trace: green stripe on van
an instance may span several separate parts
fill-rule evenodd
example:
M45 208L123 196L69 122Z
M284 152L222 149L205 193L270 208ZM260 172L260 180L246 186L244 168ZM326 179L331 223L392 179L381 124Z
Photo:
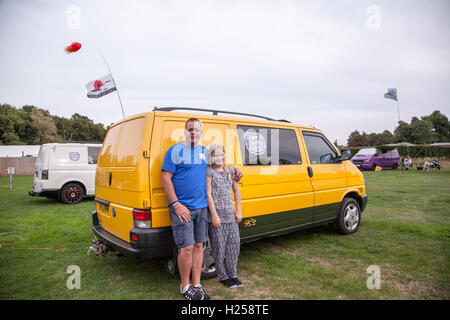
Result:
M279 235L297 231L305 228L330 222L337 218L340 203L334 203L315 207L313 207L293 210L269 214L244 218L239 225L241 242L244 243L260 239L266 237Z

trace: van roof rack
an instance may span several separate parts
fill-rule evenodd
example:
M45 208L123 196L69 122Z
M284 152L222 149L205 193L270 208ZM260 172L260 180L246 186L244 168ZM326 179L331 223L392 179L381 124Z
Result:
M220 113L239 115L254 117L260 118L271 121L278 121L290 123L288 120L283 120L285 119L278 120L263 116L252 114L244 113L229 111L210 109L197 108L185 107L159 107L155 106L153 110L154 111L165 111L184 110L201 111L208 112L212 112L214 116Z
M63 141L61 142L54 142L52 143L68 144L76 143L81 144L100 144L103 142L95 141Z

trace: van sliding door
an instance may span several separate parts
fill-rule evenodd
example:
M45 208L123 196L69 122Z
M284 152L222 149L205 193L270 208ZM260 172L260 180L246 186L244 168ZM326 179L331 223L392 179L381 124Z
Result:
M302 157L300 152L298 131L294 128L263 127L246 125L238 125L237 130L240 148L236 151L241 154L243 167L241 167L244 176L240 184L242 200L243 221L240 225L241 238L246 242L262 236L279 234L289 232L298 227L312 222L312 218L314 199L311 183L307 173L307 164Z

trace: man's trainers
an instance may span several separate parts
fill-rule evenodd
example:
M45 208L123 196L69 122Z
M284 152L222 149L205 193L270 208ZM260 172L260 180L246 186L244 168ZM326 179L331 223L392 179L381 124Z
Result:
M238 278L232 278L231 280L233 281L237 288L238 287L242 287L244 286L242 282L240 282Z
M203 296L199 290L197 290L189 284L183 289L182 290L180 285L180 291L183 296L188 300L202 300L203 298Z
M210 300L210 297L203 288L200 284L196 284L198 285L194 286L194 289L201 293L202 297L201 301L202 300Z
M231 279L227 279L225 280L221 280L220 282L227 287L231 288L235 288L237 287L233 280Z

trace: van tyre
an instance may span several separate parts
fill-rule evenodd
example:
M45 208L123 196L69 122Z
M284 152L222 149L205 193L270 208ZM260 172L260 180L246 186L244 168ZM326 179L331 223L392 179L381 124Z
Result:
M202 280L212 278L217 276L217 270L216 270L213 256L212 249L209 238L205 245L204 243L203 249L204 255L203 259L203 263L201 277Z
M172 275L172 276L176 274L177 270L177 265L176 258L174 259L170 258L172 259L168 259L164 260L164 269L168 274Z
M84 191L81 185L80 185L76 183L68 183L62 188L60 198L63 203L68 204L76 204L82 201L84 196Z
M355 199L351 198L344 198L341 205L340 212L336 224L337 230L338 228L339 233L346 235L351 234L357 231L359 227L361 219L361 212L360 207L358 203Z

